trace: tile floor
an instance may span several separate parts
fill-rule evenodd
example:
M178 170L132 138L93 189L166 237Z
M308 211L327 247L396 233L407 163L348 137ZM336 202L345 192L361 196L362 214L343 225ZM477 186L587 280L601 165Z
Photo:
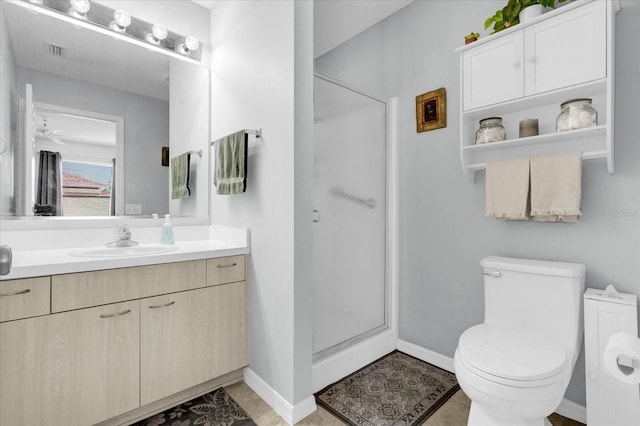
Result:
M286 422L280 417L250 388L243 381L225 388L229 395L248 413L258 426L287 426ZM429 418L424 422L422 426L466 426L470 402L464 393L460 390ZM344 423L319 406L318 410L297 424L303 426L337 426L344 425ZM584 426L583 424L555 414L549 418L553 426Z

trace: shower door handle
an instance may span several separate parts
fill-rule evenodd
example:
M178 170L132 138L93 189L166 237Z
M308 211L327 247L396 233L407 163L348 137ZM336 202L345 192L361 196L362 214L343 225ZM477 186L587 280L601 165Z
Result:
M314 209L313 212L313 222L315 223L319 223L320 221L320 210L318 209Z

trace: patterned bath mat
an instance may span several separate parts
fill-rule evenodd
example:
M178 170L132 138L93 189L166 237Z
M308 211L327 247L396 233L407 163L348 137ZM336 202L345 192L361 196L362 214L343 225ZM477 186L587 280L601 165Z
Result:
M410 426L419 425L432 414L458 390L459 386L454 374L441 369L398 351L394 351L354 373L315 394L317 403L350 425L357 426L377 426L402 425Z
M167 410L142 421L136 423L132 426L241 426L257 426L254 422L240 406L227 394L222 387L211 392Z

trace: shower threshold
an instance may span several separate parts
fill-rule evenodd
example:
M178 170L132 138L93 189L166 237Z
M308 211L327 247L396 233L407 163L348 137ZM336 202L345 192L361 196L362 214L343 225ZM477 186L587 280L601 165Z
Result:
M378 327L342 342L322 350L318 352L313 354L313 363L320 361L329 357L334 354L339 352L352 346L389 329L389 325L385 324Z

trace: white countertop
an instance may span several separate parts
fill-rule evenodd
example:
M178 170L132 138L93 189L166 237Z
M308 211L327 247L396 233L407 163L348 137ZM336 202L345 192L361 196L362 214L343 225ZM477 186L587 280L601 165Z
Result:
M42 276L100 270L193 260L248 254L250 250L246 243L210 240L176 242L177 249L173 251L148 255L139 255L127 257L80 257L69 255L74 249L14 251L11 272L7 275L0 277L0 280L4 280ZM92 248L83 248L84 251ZM105 248L101 246L94 249Z

